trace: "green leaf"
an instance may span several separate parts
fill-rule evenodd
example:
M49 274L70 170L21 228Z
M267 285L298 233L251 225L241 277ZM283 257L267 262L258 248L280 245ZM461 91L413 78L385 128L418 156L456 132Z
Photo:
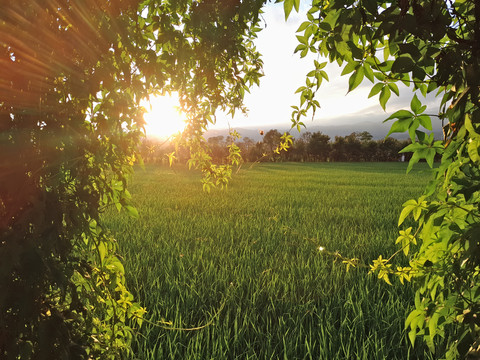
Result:
M427 163L430 167L431 168L433 167L434 159L436 153L435 149L431 148L430 148L426 150L425 159Z
M410 106L413 113L418 115L419 114L422 107L422 105L416 94L415 94L411 101L411 102Z
M294 6L297 13L299 10L300 4L300 0L294 0Z
M419 160L423 158L424 160L426 157L426 150L424 147L421 149L419 149L414 152L413 153L411 158L407 167L407 173L409 173L415 164L418 163Z
M384 47L383 53L384 57L384 61L387 61L389 59L390 55L390 47L387 45L385 46Z
M344 68L341 73L341 76L348 74L352 72L357 68L358 64L356 61L351 61L347 63L347 64Z
M295 94L305 91L307 88L304 86L302 86L298 88L295 92Z
M469 157L474 163L476 163L480 162L479 148L480 144L480 139L478 138L474 138L476 139L471 139L471 140L468 144L467 149Z
M377 1L375 0L363 0L363 4L367 10L368 11L372 14L377 14Z
M311 23L310 21L304 21L299 27L296 32L301 32L305 30Z
M386 77L385 76L382 72L377 72L379 71L375 72L374 73L374 77L378 79L376 80L383 81L381 82L385 81Z
M335 44L336 51L341 55L344 56L348 56L346 55L350 54L350 50L346 42L342 41L336 41Z
M439 314L436 312L434 312L430 318L429 317L428 324L429 334L432 339L433 341L433 339L437 333L437 325L439 318Z
M314 64L316 69L319 70L320 70L326 67L327 63L326 61L321 63L320 63L316 60L314 60Z
M375 79L373 71L369 65L365 63L364 66L365 77L367 77L371 83L374 83Z
M332 26L328 23L324 21L323 21L319 23L318 26L320 29L326 31L324 32L328 32L332 30Z
M418 86L420 90L420 91L424 97L428 94L427 93L428 88L426 84L423 83Z
M425 145L417 143L413 143L406 146L406 147L399 151L399 153L413 152L419 150L419 149L423 149L425 146Z
M405 256L407 256L409 252L410 244L416 244L416 241L414 237L411 233L412 227L410 227L404 231L399 231L399 235L400 235L395 242L396 244L400 242ZM403 217L402 221L402 223L404 219Z
M356 88L363 80L364 76L364 72L363 67L360 67L350 76L349 81L349 88L348 92L350 92Z
M426 142L427 138L426 133L422 131L418 130L416 130L415 133L418 139L418 142L423 144L424 143Z
M307 46L303 44L299 44L299 46L298 44L294 51L294 53L296 53L300 51L305 51L303 50L307 49Z
M137 209L134 207L130 205L127 205L123 207L127 212L128 214L134 218L139 218L139 214Z
M97 250L100 258L100 263L103 263L103 261L107 252L107 248L104 241L100 241L97 246Z
M408 129L408 132L412 143L415 142L416 133L415 132L419 125L420 124L417 118L413 118Z
M386 109L386 105L391 95L390 87L389 89L386 85L385 87L383 87L379 97L379 100L380 104L385 111Z
M413 60L410 56L401 56L397 58L396 59L392 66L391 71L395 73L406 73L412 71L415 65L414 61Z
M106 267L117 272L118 272L123 275L125 274L124 266L116 256L110 256L108 260L108 264L106 264Z
M416 204L417 204L415 200L409 200L403 204L404 207L399 217L398 223L398 227L399 226L403 223L405 219L415 208Z
M471 118L472 117L468 114L466 114L465 117L465 128L468 132L471 138L473 139L480 138L480 134L477 133L477 132L473 126Z
M403 133L407 131L412 121L412 119L410 118L403 118L405 119L400 119L394 122L391 127L386 137L393 133Z
M401 110L397 111L391 115L385 120L383 121L385 122L387 121L395 118L400 119L406 119L413 118L414 114L409 111L405 110Z
M419 120L421 126L422 126L426 129L432 131L432 125L431 118L427 115L422 115L416 118Z
M363 59L364 55L364 53L363 49L359 48L353 41L347 41L347 44L350 51L350 56L356 59L360 59L359 60Z
M287 20L293 8L294 4L294 0L284 0L284 6L285 20Z
M384 83L376 83L372 88L368 96L368 98L374 96L380 92L385 85Z
M399 91L398 87L395 83L389 82L388 85L391 90L398 96L399 96Z
M296 35L297 40L302 44L307 45L308 45L308 37L304 35Z
M413 155L412 156L408 164L406 172L408 174L412 169L415 164L418 163L419 159Z
M410 313L405 322L405 326L407 329L409 326L411 330L408 335L412 346L414 346L417 333L417 327L421 330L424 326L425 316L423 311L416 309Z
M341 11L339 10L331 10L327 12L327 14L324 19L320 24L319 26L327 26L328 23L329 28L328 32L329 31L335 27L337 23L337 21L341 13Z

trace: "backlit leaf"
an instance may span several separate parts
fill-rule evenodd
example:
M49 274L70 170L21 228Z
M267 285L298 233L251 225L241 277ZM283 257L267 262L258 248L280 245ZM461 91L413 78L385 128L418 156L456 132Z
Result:
M412 99L410 106L413 113L418 114L419 114L422 107L421 103L418 98L416 93Z
M294 4L294 0L284 0L284 6L285 20L287 20L293 8Z
M385 86L386 87L383 87L379 97L380 104L385 111L386 109L386 105L391 95L391 91L389 87Z
M385 85L384 83L376 83L372 88L368 96L369 98L379 93Z
M355 89L363 80L364 76L364 72L363 67L360 67L350 76L349 81L349 92Z

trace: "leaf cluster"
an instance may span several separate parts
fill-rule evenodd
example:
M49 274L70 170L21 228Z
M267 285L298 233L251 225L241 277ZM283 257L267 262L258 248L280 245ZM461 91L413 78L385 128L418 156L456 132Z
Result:
M131 204L127 187L133 164L141 161L137 152L144 124L141 100L153 94L175 91L179 94L182 109L190 116L185 142L204 171L213 170L214 181L221 185L229 176L229 168L217 172L204 156L201 132L219 108L232 112L243 109L242 101L246 90L261 77L262 61L252 42L260 28L256 26L263 1L190 1L161 2L148 0L80 1L57 0L53 1L4 0L0 14L0 152L0 259L0 358L5 359L50 358L54 359L87 358L117 359L126 356L134 330L141 326L144 309L135 302L125 283L124 271L115 241L101 222L101 213L110 206L138 218L138 212ZM238 161L238 149L231 145L232 162Z
M480 266L478 256L479 188L479 125L480 121L479 96L480 62L478 40L480 36L480 5L472 1L415 1L407 0L396 2L363 0L357 1L314 0L307 14L307 19L299 28L297 51L304 57L311 51L343 67L342 75L349 75L349 91L355 90L366 80L372 85L369 97L377 96L384 110L392 94L399 95L398 83L411 87L416 93L412 99L409 110L398 110L385 121L393 121L390 133L407 131L413 143L401 151L413 153L408 170L422 158L433 167L434 156L442 155L441 165L434 170L434 178L420 199L407 202L400 216L399 225L412 215L415 225L402 230L398 239L404 253L409 256L409 266L395 272L381 256L372 266L372 270L389 283L388 274L395 274L401 279L413 280L417 287L414 310L406 320L412 345L419 334L439 358L463 358L477 354L480 347L480 327L478 310L480 305L480 292L477 285ZM292 126L300 125L299 118L307 109L319 107L313 96L325 76L316 77L314 71L308 74L305 86L300 88L300 107L293 109ZM429 115L416 94L425 95L432 92L442 97L437 115ZM437 117L444 125L444 141L437 141L427 131L432 129L431 116Z

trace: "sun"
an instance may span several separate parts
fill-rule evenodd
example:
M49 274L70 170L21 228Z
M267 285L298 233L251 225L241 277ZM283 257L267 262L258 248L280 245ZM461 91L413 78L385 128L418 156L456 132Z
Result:
M147 137L167 138L184 130L186 126L186 116L179 111L179 104L178 97L174 95L167 95L163 96L151 96L149 101L145 99L141 104L146 110L144 115L144 119L146 122L145 129Z

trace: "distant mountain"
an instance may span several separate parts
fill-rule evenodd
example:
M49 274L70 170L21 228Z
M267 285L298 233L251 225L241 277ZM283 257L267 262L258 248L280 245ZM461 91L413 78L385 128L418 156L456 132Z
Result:
M372 134L374 140L379 140L384 139L390 129L392 122L383 123L383 122L364 121L356 123L333 125L323 125L317 122L313 125L306 123L307 127L302 129L300 134L296 129L292 129L287 125L283 124L254 127L236 128L231 128L238 132L243 137L248 137L256 141L261 141L262 137L259 130L266 132L272 129L276 129L282 133L288 131L296 138L300 137L305 132L315 132L320 131L334 140L335 136L345 136L355 132L367 131ZM226 129L212 129L205 132L205 138L217 136L228 136L230 130ZM435 139L442 139L442 132L441 125L437 122L432 121L434 128ZM394 133L389 136L400 140L409 138L407 133Z

